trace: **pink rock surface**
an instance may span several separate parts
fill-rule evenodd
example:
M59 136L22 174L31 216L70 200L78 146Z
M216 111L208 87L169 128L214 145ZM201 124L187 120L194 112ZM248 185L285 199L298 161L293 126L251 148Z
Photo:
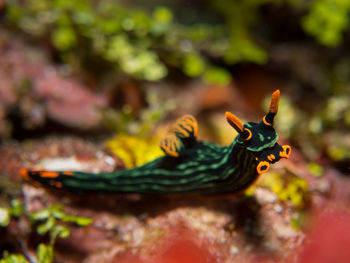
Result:
M39 50L30 46L20 39L15 38L11 36L1 29L0 34L4 35L4 41L0 48L0 57L1 61L0 66L0 104L1 108L0 121L0 135L5 133L5 127L6 112L12 108L19 107L19 114L25 119L26 125L34 127L42 124L45 120L45 115L54 120L68 126L80 128L87 128L94 127L100 124L100 117L98 108L107 106L107 99L106 94L100 92L98 94L91 91L91 87L84 84L77 78L63 76L59 65L50 64L45 55L45 50Z
M102 95L95 94L90 91L80 83L71 78L62 78L54 68L46 69L43 75L35 81L34 93L41 99L45 99L49 116L57 121L64 123L69 126L82 127L86 128L95 126L99 123L100 117L97 109L106 106L107 102L106 98Z

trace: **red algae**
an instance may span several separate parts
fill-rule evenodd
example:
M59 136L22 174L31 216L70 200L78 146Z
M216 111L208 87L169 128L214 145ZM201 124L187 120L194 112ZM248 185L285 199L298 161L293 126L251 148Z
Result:
M170 236L164 243L158 257L153 263L179 263L177 262L186 263L213 263L217 261L214 258L209 252L209 248L204 244L199 245L195 234L187 230L183 230L185 231L180 231L175 235Z
M132 254L133 253L127 252L126 252L119 254L113 261L113 263L147 263L143 261L137 256Z
M190 240L176 240L160 257L160 259L155 263L175 263L179 262L186 263L204 263L217 262L209 254L206 249L198 246Z
M179 227L176 227L173 233L170 234L162 240L156 249L153 244L149 244L149 246L144 253L147 254L141 258L128 251L120 254L114 258L114 262L123 263L179 263L177 262L186 263L214 263L218 261L209 252L209 247L204 244L200 244L200 239L191 231L187 229Z
M350 213L339 208L330 207L317 219L315 221L305 243L305 247L300 255L298 263L307 263L311 262L324 263L346 263L350 262Z

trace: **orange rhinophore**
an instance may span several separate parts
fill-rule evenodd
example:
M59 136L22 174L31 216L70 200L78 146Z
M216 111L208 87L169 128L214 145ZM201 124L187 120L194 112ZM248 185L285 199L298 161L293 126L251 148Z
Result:
M277 90L272 94L271 103L270 101L269 111L274 114L277 114L278 110L280 96L280 92L281 91Z

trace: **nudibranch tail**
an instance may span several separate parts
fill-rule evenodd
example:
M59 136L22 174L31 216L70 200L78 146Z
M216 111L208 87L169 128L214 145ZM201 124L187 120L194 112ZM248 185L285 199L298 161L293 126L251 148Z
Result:
M62 175L72 175L74 174L70 171L59 172L51 171L35 171L29 170L25 168L21 168L23 169L20 169L20 174L23 179L28 182L29 182L35 186L39 187L48 186L58 188L62 188L62 184L58 178ZM45 183L38 179L40 178L44 179Z

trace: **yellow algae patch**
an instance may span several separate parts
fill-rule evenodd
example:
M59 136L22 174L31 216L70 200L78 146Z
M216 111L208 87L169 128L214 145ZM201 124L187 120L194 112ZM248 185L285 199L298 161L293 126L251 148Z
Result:
M149 138L142 138L135 136L125 134L121 134L116 136L110 140L106 142L106 147L109 149L124 161L126 168L130 169L136 166L139 166L152 160L156 158L164 155L163 151L159 148L159 142L162 138L157 136Z

